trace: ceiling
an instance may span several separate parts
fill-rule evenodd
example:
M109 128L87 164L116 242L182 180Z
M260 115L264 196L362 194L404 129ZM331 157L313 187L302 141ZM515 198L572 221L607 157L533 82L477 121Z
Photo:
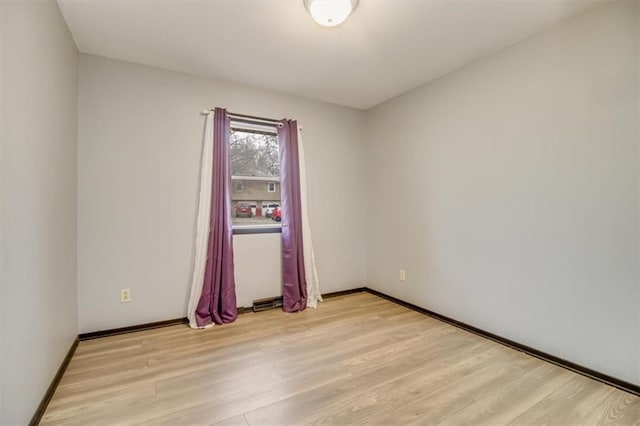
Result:
M57 0L80 51L93 54L199 75L206 76L362 109L367 109L545 28L582 11L600 0L362 0L350 18L339 27L323 28L312 20L301 0Z

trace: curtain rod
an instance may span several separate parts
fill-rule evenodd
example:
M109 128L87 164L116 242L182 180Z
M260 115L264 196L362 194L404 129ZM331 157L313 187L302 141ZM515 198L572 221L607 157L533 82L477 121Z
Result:
M282 120L277 120L269 118L265 118L256 116L247 115L228 112L228 115L232 117L248 119L249 120L256 120L270 122L277 124L281 124Z
M269 118L265 118L256 116L228 112L228 114L233 121L240 122L248 124L260 125L270 127L283 127L282 120L277 120ZM201 111L201 115L208 115L214 111L213 109ZM297 129L302 130L302 126L299 125Z
M237 113L227 112L230 118L236 118L263 122L267 122L275 124L281 124L282 120L278 120L274 119L255 116ZM203 115L208 115L215 110L204 110L200 113Z
M231 122L242 123L266 127L280 128L284 125L280 122L272 122L253 120L251 119L239 118L230 115L230 120Z

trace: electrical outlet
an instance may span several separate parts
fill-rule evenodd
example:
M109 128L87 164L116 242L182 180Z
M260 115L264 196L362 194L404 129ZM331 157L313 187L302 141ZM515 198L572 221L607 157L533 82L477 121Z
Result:
M400 275L399 273L400 281L405 281L406 279L406 275L405 270L400 270Z
M126 288L128 289L121 289L120 294L120 302L123 303L127 303L131 301L131 294L130 289Z

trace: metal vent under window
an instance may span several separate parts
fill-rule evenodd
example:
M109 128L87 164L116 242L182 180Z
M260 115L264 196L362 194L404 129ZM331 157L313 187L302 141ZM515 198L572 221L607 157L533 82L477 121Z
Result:
M253 301L253 312L258 312L262 311L281 307L283 303L282 295L278 297L268 298L256 300Z

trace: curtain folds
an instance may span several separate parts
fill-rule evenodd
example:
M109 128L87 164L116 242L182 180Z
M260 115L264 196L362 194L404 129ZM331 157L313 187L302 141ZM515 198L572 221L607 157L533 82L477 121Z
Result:
M306 274L307 292L307 297L306 306L312 308L317 308L317 303L323 301L320 291L314 251L308 213L307 194L306 164L304 150L304 145L300 131L296 128L298 137L299 157L300 182L302 225L303 253Z
M307 305L307 287L304 255L302 217L302 204L301 199L298 136L297 121L285 119L282 126L278 128L281 185L282 237L283 309L286 312L295 312L304 310Z
M217 324L233 322L237 316L237 310L234 275L232 222L231 221L231 199L230 195L231 181L229 147L230 124L226 109L216 108L214 112L207 117L203 150L200 197L198 212L194 271L188 308L189 323L192 328L205 328Z
M194 253L195 257L190 294L187 311L187 315L191 328L198 328L195 317L195 313L197 305L202 293L202 287L207 257L207 251L210 220L211 186L213 159L213 113L206 116L201 162L200 185L200 189L197 218L196 227L196 233Z

